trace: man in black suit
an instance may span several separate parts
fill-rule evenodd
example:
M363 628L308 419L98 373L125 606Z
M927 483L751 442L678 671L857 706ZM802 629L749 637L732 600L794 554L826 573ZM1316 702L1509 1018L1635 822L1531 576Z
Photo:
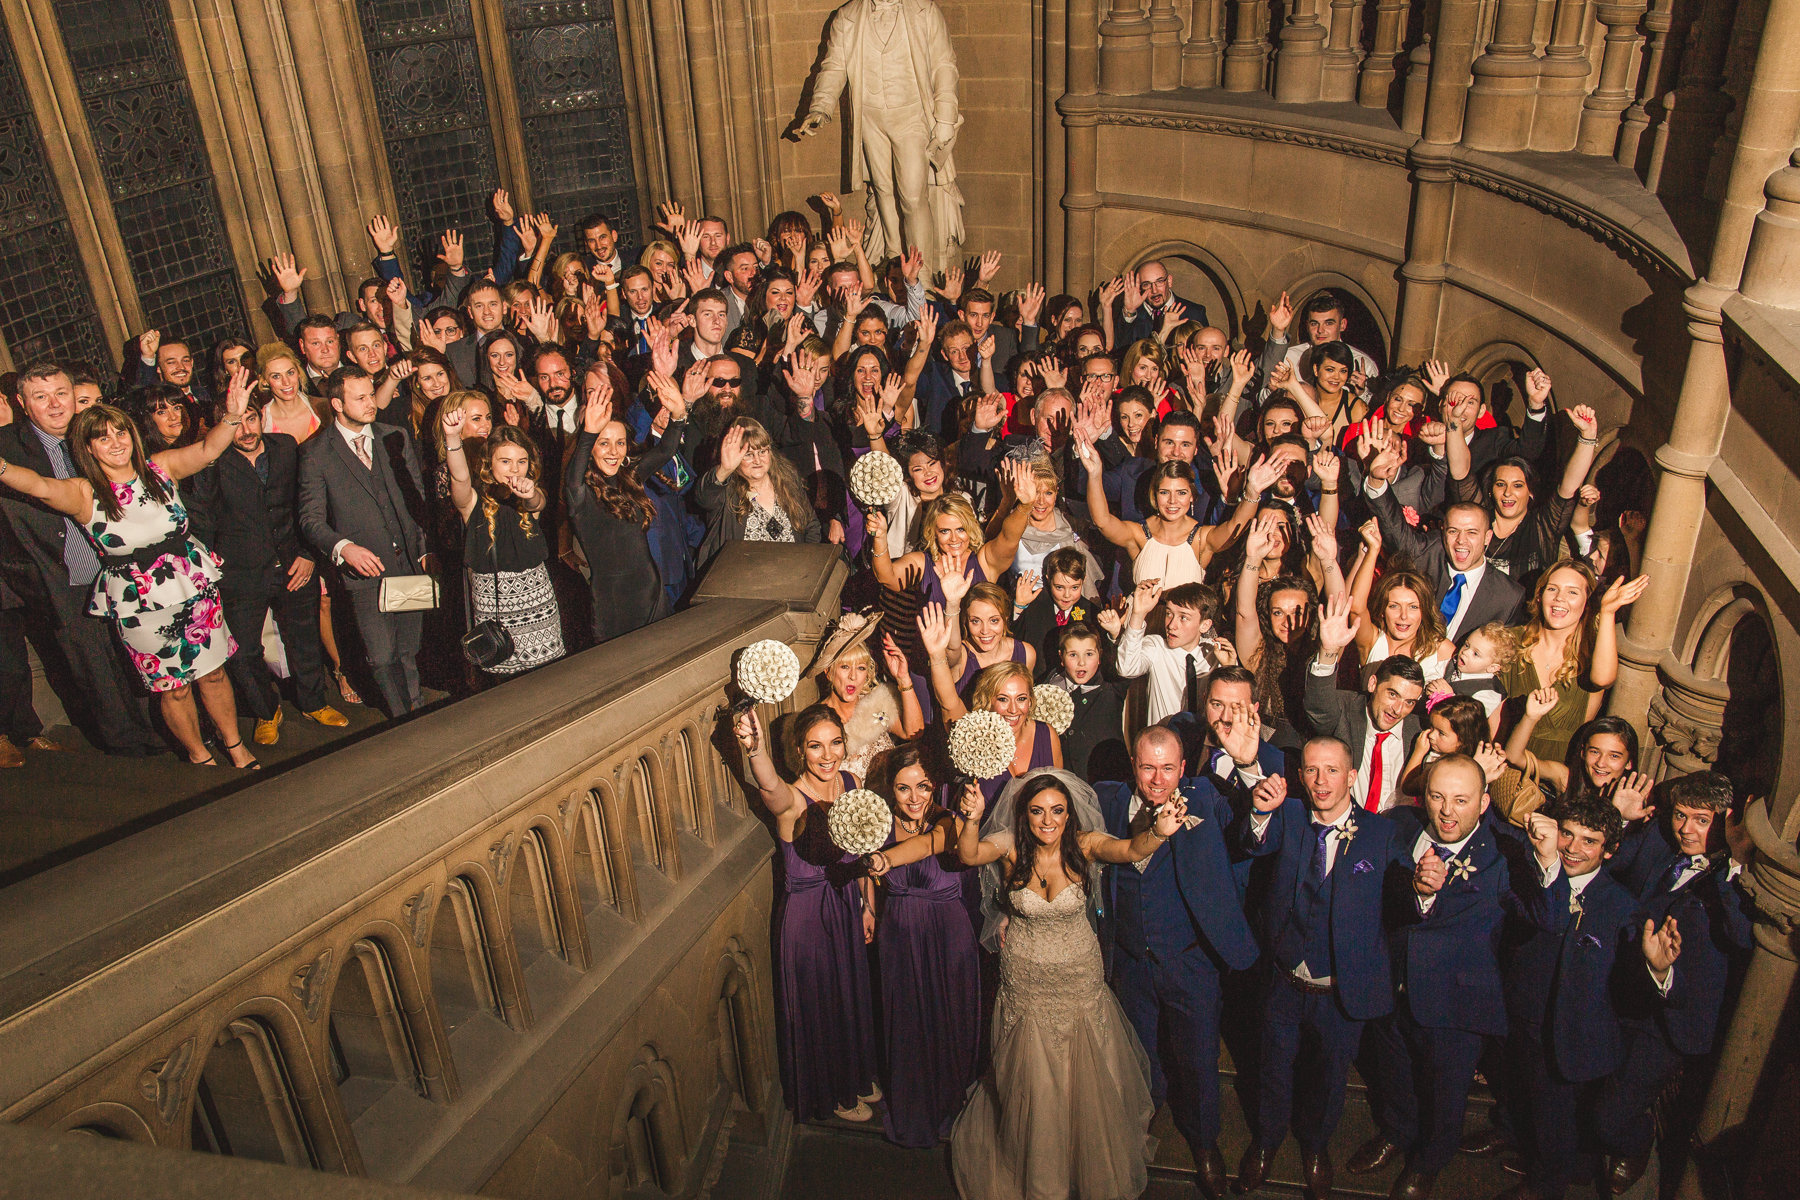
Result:
M962 401L981 393L981 359L975 347L976 340L969 326L959 319L947 323L939 333L937 349L930 355L917 383L918 427L951 443L957 440Z
M238 428L233 448L188 482L195 534L225 561L220 590L227 625L238 632L238 648L226 665L239 701L256 719L255 741L263 745L276 744L281 718L280 696L263 657L261 631L271 609L282 639L299 709L311 720L327 727L344 727L348 719L328 703L319 630L319 582L314 576L314 562L299 543L295 509L298 499L299 449L292 436L263 431L260 410L251 405Z
M1363 493L1377 520L1388 555L1409 557L1421 574L1436 586L1438 606L1446 621L1446 636L1453 641L1493 620L1509 625L1519 623L1524 599L1522 587L1487 561L1487 550L1493 538L1492 518L1484 507L1471 503L1453 503L1445 509L1441 534L1434 537L1408 524L1390 484L1400 465L1397 451L1382 451L1369 466Z
M419 612L382 612L379 603L382 577L429 573L424 534L409 508L422 493L419 468L410 433L403 427L375 423L374 385L368 374L357 366L340 367L326 382L326 391L335 419L308 442L300 459L300 525L304 539L339 565L373 674L391 717L410 712L422 706L416 660L423 620Z
M1127 306L1121 312L1124 337L1120 347L1129 342L1156 336L1165 317L1173 307L1179 309L1182 322L1194 322L1202 326L1208 325L1205 305L1174 295L1172 281L1164 263L1159 260L1150 260L1140 265L1135 272L1136 289L1140 296L1140 302L1135 308Z
M72 521L39 502L9 490L0 496L0 520L8 535L0 544L0 570L23 602L21 611L33 641L43 653L64 706L94 744L109 754L137 757L163 753L166 749L150 725L148 709L107 620L87 615L99 561L86 537ZM0 457L48 476L67 479L77 474L65 437L75 410L70 374L59 365L43 362L26 366L16 383L23 418L0 430Z
M1316 735L1339 738L1349 746L1357 773L1354 789L1358 805L1372 812L1382 812L1401 802L1400 783L1406 758L1421 727L1414 711L1424 692L1424 674L1416 660L1397 654L1377 663L1366 693L1339 690L1334 682L1342 650L1352 642L1361 620L1351 617L1349 596L1339 593L1321 607L1320 648L1309 668L1305 694L1305 715Z
M166 385L180 389L188 403L202 410L210 406L210 394L202 381L195 378L193 355L187 344L179 338L164 339L160 330L152 329L142 334L135 344L138 353L135 365L135 377L127 376L128 385L143 386ZM135 364L127 363L127 372Z

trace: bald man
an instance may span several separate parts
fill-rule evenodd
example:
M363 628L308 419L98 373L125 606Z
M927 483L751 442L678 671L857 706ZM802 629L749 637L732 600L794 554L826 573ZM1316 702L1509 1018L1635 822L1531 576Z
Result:
M1156 336L1167 314L1178 307L1181 323L1193 322L1204 326L1208 323L1206 309L1202 303L1176 296L1172 279L1163 260L1148 260L1135 269L1135 279L1143 300L1137 308L1122 310L1125 341L1132 341Z

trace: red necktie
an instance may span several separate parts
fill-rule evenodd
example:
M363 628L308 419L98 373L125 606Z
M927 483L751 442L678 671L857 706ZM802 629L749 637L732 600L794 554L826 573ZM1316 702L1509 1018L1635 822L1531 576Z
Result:
M1380 813L1384 771L1383 756L1383 746L1386 739L1392 736L1391 732L1376 732L1368 778L1369 784L1365 801L1365 808L1372 813Z

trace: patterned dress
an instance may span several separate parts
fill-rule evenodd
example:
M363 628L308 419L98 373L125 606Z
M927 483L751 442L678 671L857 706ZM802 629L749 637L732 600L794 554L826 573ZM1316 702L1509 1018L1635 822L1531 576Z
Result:
M464 547L472 602L472 624L491 619L501 624L512 637L513 655L486 670L493 675L515 675L561 658L565 654L559 606L547 568L548 546L540 521L510 504L476 503L466 523Z
M110 485L123 513L118 520L109 519L99 502L83 528L100 557L102 569L95 582L89 613L113 620L141 678L151 691L173 691L224 665L237 648L224 620L218 587L222 561L189 533L187 515L170 476L153 461L147 467L161 482L170 499L157 501L139 479Z

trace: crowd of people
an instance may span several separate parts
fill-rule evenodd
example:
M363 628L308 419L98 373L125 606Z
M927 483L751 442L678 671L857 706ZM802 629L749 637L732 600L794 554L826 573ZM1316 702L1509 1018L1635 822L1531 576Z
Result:
M745 773L780 841L777 997L785 1097L801 1120L874 1120L904 1147L949 1143L966 1197L1135 1197L1146 1185L1148 1124L1165 1102L1209 1198L1224 1195L1218 1047L1228 1041L1253 1135L1234 1187L1254 1191L1291 1131L1312 1197L1333 1189L1331 1142L1354 1061L1368 1082L1379 1133L1344 1163L1355 1174L1404 1163L1392 1194L1417 1200L1461 1149L1517 1159L1519 1200L1555 1200L1580 1175L1622 1194L1644 1171L1663 1085L1707 1071L1748 944L1740 802L1723 775L1647 778L1632 724L1604 713L1621 615L1641 593L1642 472L1621 452L1605 465L1595 409L1562 401L1541 369L1496 386L1440 361L1389 368L1344 295L1274 298L1255 343L1239 345L1152 260L1082 296L998 289L999 253L927 280L917 251L875 264L833 195L751 232L665 204L644 246L600 215L565 236L549 214L518 214L495 192L491 262L478 270L453 232L408 276L389 220L372 218L373 270L346 313L310 312L304 265L270 262L279 341L195 347L152 329L130 347L120 394L83 364L30 363L8 385L0 449L2 763L53 748L32 711L23 644L32 639L84 734L112 754L159 753L171 738L194 764L254 768L238 710L262 746L278 740L284 701L326 726L370 691L390 717L417 710L426 686L461 695L642 627L680 606L714 557L732 541L832 543L852 567L842 617L813 664L818 700L769 730L753 712L735 718ZM862 787L892 807L887 848L855 856L831 840L831 805ZM948 732L980 712L1004 722L1011 760L984 778L954 765ZM871 453L892 458L892 496L859 500L851 468ZM1465 1103L1478 1074L1496 1095L1494 1128L1464 1133Z

